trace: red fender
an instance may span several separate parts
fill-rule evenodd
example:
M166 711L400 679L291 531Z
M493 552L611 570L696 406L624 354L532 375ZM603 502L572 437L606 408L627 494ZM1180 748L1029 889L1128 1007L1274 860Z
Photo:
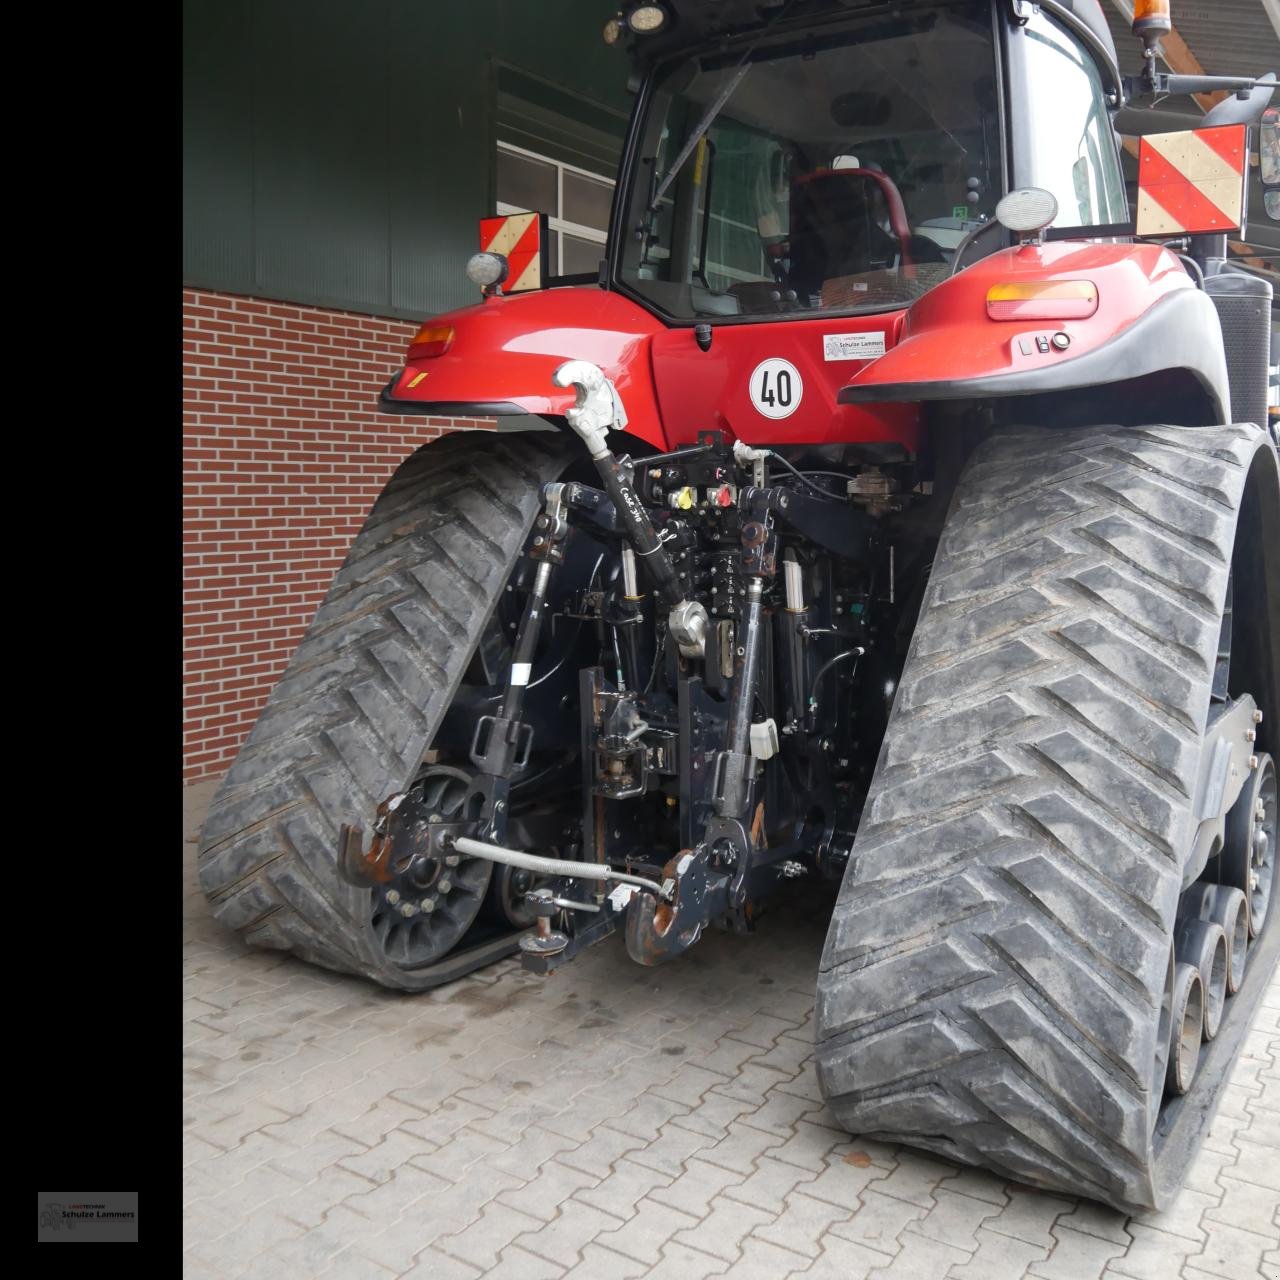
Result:
M559 417L575 402L575 394L553 386L552 372L566 360L583 359L599 365L617 387L629 415L628 431L663 450L667 445L651 373L650 339L665 327L648 312L617 293L586 285L495 298L431 319L431 328L453 328L453 337L444 355L424 356L411 346L405 366L383 393L382 407L390 412L482 416L521 413Z
M981 395L980 380L1063 366L1107 345L1171 292L1197 289L1176 255L1153 244L1062 241L999 251L982 259L929 291L906 312L899 340L878 359L858 369L838 398L842 404L869 404L885 400L946 398L953 384L963 384L966 396ZM1097 311L1085 318L996 320L987 316L987 291L1000 283L1089 280L1097 289ZM1054 334L1066 334L1065 346L1053 345Z

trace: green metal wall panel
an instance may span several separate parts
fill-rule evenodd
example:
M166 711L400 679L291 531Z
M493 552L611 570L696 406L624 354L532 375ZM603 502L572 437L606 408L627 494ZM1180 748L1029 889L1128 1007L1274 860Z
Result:
M293 291L304 297L347 300L360 310L384 307L388 298L387 136L388 60L385 27L376 4L309 3L305 21L299 21L294 4L259 4L255 22L255 284L270 295Z
M231 292L250 292L254 282L253 247L253 92L251 24L253 0L191 3L184 5L185 33L183 57L184 280L193 283L212 283Z
M537 79L521 69L501 64L496 66L496 107L493 126L500 139L609 177L614 178L627 118L624 114L610 112L594 105L587 107L582 99Z
M464 5L423 4L402 0L391 5L394 60L390 84L390 114L395 141L388 203L392 242L390 305L394 311L421 315L476 301L476 290L462 272L466 260L477 248L477 219L490 213L492 131L490 117L492 89L487 49L496 19L496 0L470 0Z
M191 285L377 313L418 317L475 299L461 267L476 245L476 220L492 211L494 146L500 124L498 81L502 76L506 119L525 128L519 144L545 148L556 157L610 173L631 101L624 91L626 59L603 45L599 31L614 7L606 0L469 0L464 6L429 0L184 0L184 282ZM519 103L530 95L540 100L526 112Z

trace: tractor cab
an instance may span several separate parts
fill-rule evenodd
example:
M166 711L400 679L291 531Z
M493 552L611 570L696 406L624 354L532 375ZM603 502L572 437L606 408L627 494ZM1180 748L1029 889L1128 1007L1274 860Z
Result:
M698 430L715 429L752 444L845 442L916 450L933 404L1047 394L1106 385L1120 421L1175 415L1192 425L1223 418L1231 381L1218 348L1160 337L1217 321L1199 277L1215 275L1226 254L1225 234L1243 223L1248 121L1260 115L1270 90L1246 81L1157 74L1149 57L1142 76L1125 78L1096 0L919 0L892 4L839 0L624 5L604 35L630 52L636 100L615 191L606 256L596 277L549 278L545 267L545 220L534 211L487 218L467 273L482 289L481 305L428 321L381 400L388 412L487 416L532 415L562 424L573 399L551 381L563 361L588 355L630 399L630 433L658 450L696 441ZM1205 177L1196 151L1174 141L1139 170L1170 180L1166 192L1144 190L1131 221L1114 113L1142 96L1228 87L1235 95L1205 120L1220 151ZM1150 50L1162 31L1158 2L1144 0L1136 21ZM1155 330L1124 336L1172 292ZM1143 129L1164 129L1164 117L1149 111Z
M908 304L973 258L961 250L994 221L997 202L1010 187L1041 187L1055 194L1060 228L1084 228L1124 222L1127 212L1118 144L1108 113L1121 92L1117 61L1104 20L1086 6L1014 6L982 0L945 0L911 5L805 6L806 23L797 28L798 6L777 5L734 39L717 39L715 29L690 30L704 46L649 55L638 40L634 52L648 67L627 164L630 183L618 214L619 282L674 318L696 312L721 316L834 311ZM1011 242L1007 236L981 239L986 253Z
M948 275L961 241L991 219L1003 182L993 31L988 4L925 5L905 13L842 22L836 30L756 38L742 51L684 55L653 70L630 158L627 198L619 210L617 283L648 307L675 321L828 314L906 306Z

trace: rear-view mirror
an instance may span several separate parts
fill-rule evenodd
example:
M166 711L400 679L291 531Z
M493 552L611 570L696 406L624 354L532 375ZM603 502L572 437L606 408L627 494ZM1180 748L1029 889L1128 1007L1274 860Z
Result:
M1259 149L1260 175L1264 191L1264 209L1268 218L1274 221L1280 221L1280 108L1270 107L1265 112L1260 123Z

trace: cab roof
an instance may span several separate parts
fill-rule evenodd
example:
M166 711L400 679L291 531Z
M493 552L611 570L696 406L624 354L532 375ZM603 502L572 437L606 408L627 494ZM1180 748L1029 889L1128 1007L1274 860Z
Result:
M645 66L676 51L762 31L775 21L787 26L889 8L897 9L939 1L929 0L895 0L891 5L883 0L665 0L675 19L668 30L654 36L634 39L630 50L637 61ZM1038 0L1041 8L1083 28L1111 64L1114 77L1119 75L1117 52L1100 0ZM991 0L995 4L1009 9L1012 0Z

